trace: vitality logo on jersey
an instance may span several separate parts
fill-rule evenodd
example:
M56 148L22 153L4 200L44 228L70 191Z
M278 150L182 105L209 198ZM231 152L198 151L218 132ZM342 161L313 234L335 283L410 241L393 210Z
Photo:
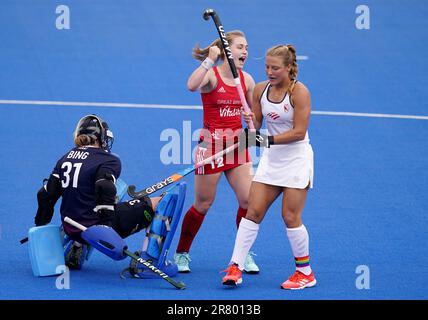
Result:
M273 112L271 112L266 115L268 116L272 119L275 120L279 118L280 117L277 113Z
M220 113L220 117L232 117L239 116L241 115L241 111L240 108L235 108L231 109L228 105L227 107L219 109Z

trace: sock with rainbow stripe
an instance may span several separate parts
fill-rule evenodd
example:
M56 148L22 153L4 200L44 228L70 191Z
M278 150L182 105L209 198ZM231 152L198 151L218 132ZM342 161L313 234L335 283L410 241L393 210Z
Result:
M305 226L302 224L301 226L294 228L287 228L287 234L294 257L295 257L296 269L306 275L309 275L312 271L309 262L309 236Z

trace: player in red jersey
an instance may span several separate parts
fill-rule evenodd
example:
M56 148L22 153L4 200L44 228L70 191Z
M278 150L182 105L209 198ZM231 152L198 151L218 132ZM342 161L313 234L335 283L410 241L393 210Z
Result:
M196 154L196 163L218 152L235 143L242 129L241 113L242 103L234 83L234 79L221 47L220 39L218 39L205 48L196 47L193 51L193 57L202 62L189 77L187 85L190 91L200 91L203 105L203 128L201 136L204 147L198 147ZM184 217L178 246L174 257L180 272L190 272L189 263L190 259L189 252L191 245L205 217L215 198L218 183L223 171L229 184L235 193L239 206L236 218L237 228L242 217L245 217L247 211L249 191L252 178L252 165L247 149L241 151L237 150L203 167L197 169L195 173L195 201ZM238 70L243 89L250 107L255 83L251 75L242 70L248 55L248 45L244 33L236 29L226 34L234 58L234 62ZM247 256L245 270L249 273L258 273L259 270L252 257L253 253L251 252ZM219 66L214 66L218 59L222 61Z

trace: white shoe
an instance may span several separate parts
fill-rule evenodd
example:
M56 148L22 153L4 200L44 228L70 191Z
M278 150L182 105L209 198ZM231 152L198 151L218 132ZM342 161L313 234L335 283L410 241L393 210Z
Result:
M185 252L181 253L175 253L174 256L174 260L177 265L178 269L178 272L182 273L186 273L190 272L189 263L191 260L189 254Z
M259 268L255 262L253 256L257 256L256 255L255 253L250 251L247 255L246 258L244 266L244 271L249 274L258 274L259 272Z

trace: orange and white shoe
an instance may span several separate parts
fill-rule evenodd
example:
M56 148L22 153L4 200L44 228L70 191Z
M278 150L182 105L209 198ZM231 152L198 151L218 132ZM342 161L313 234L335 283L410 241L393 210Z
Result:
M282 283L281 288L284 289L289 289L294 290L299 289L303 289L307 287L312 287L316 285L316 280L313 273L306 275L299 271L296 271L289 279Z
M242 283L242 272L238 267L236 264L232 264L225 270L226 274L223 278L222 281L223 285L235 286Z

